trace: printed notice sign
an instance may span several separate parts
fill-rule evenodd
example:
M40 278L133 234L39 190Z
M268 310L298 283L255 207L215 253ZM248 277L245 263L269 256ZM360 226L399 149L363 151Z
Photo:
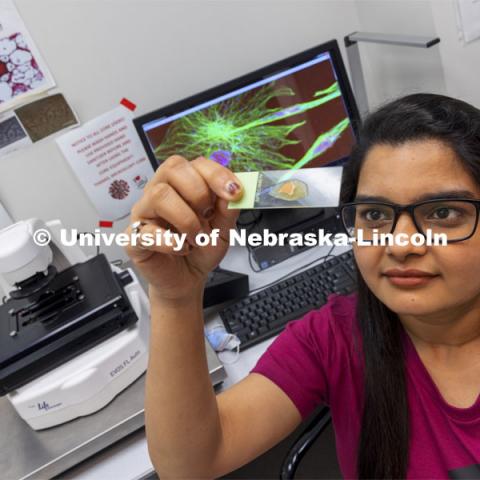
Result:
M142 195L143 188L153 174L153 170L142 145L137 135L132 122L133 113L127 108L121 105L114 109L86 123L81 127L73 130L57 139L57 143L63 154L76 174L93 203L102 219L117 220L129 214L132 206Z

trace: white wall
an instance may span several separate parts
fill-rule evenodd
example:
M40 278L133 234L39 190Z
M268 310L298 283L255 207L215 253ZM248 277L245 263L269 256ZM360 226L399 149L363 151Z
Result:
M336 37L341 40L345 34L358 29L358 21L354 1L262 0L217 0L16 0L17 7L61 89L83 122L112 108L125 96L138 104L138 114L143 113ZM15 220L36 216L44 219L61 218L67 227L88 231L97 227L98 215L51 139L42 143L0 159L0 199ZM122 249L113 248L105 252L111 258L126 258ZM124 220L115 225L115 231L122 231L128 223Z
M480 68L480 39L465 45L459 38L456 20L455 0L357 0L358 19L362 30L376 31L384 33L402 33L416 35L431 35L440 37L440 44L428 49L416 49L405 47L382 46L362 44L361 49L369 98L371 107L397 96L422 90L457 97L480 108L480 90L479 86Z
M431 0L431 5L434 23L437 31L442 39L440 47L440 51L441 57L444 67L446 87L449 95L455 97L459 98L472 104L480 109L480 40L476 40L470 43L465 44L459 40L456 24L455 9L455 5L453 1L449 0Z
M440 50L441 43L428 49L361 43L360 47L362 63L365 77L370 109L374 108L380 104L399 96L417 92L428 92L442 94L447 94ZM435 37L440 35L433 20L431 3L438 0L357 0L356 4L361 30L382 33L430 36Z

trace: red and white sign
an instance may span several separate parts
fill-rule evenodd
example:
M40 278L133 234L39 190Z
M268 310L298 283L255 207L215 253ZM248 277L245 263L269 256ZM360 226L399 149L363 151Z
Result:
M132 120L134 111L122 104L114 109L86 123L82 126L58 138L57 143L63 154L76 174L85 190L97 209L100 218L115 220L122 218L129 214L132 206L142 195L143 188L153 173L153 169L135 130Z

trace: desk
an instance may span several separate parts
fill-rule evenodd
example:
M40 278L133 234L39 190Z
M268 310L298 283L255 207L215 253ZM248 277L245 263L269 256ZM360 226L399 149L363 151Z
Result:
M68 473L68 480L135 480L140 479L152 472L153 468L148 455L147 446L144 430L140 430L113 445L105 451L96 455ZM330 247L313 248L291 258L280 264L258 273L252 272L249 266L246 247L231 247L221 264L223 268L248 274L250 279L250 290L269 283L299 267L305 265L327 253ZM228 388L246 377L259 358L273 341L273 337L241 353L237 361L233 364L225 364L227 377L220 391ZM208 327L219 321L218 311L221 306L208 309L205 313L205 320ZM350 249L350 247L335 247L333 254L339 254Z

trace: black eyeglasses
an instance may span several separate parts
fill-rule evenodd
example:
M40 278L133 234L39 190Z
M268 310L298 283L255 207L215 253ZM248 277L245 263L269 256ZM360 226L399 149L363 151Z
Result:
M466 199L434 199L407 205L401 205L372 201L351 202L340 205L338 209L344 228L349 236L357 237L358 230L362 229L363 238L368 241L372 239L374 233L381 234L390 234L394 232L399 217L402 212L407 212L411 218L418 232L426 237L426 231L430 230L432 234L444 234L448 243L463 241L471 237L476 231L479 216L480 200Z

